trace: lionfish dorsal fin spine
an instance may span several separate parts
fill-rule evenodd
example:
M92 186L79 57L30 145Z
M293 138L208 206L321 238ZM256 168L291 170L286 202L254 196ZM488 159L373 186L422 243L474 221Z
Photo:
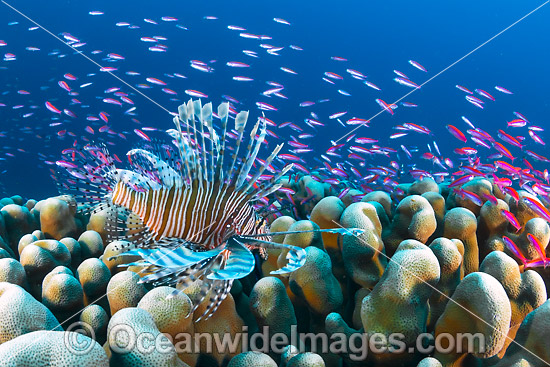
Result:
M200 154L199 158L200 160L202 175L200 176L203 181L208 181L208 171L206 153L205 135L204 130L205 121L204 110L202 106L202 103L200 99L194 101L194 107L195 115L197 119L200 124L200 145L196 134L195 139L197 144L199 144L198 147Z
M178 111L179 117L181 120L182 121L187 122L188 118L187 104L182 104L178 107Z
M235 170L237 158L242 140L244 132L244 128L245 128L248 117L248 111L242 111L237 114L235 121L235 128L237 131L238 135L234 152L232 156L232 163L229 170L227 178L229 181L233 181L233 175Z
M266 124L265 119L258 119L258 120L251 134L250 141L248 148L247 156L243 165L236 184L236 188L241 188L244 184L252 166L256 160L257 155L265 139L266 135ZM259 136L257 140L255 138L258 127L261 122L261 127Z
M184 139L189 152L189 156L186 152L186 157L182 157L182 159L189 163L188 164L189 170L189 174L192 182L196 177L196 172L194 162L194 152L188 144L186 144L190 142L191 136L189 120L190 113L189 112L189 102L186 104L182 104L181 107L185 108L186 114L186 118L185 122L186 128L186 139ZM183 134L182 137L183 140ZM189 159L186 158L189 157Z
M282 148L284 144L278 144L271 154L265 161L265 163L261 166L259 170L253 178L249 180L249 182L247 186L244 190L246 192L251 189L253 185L263 173L267 167L269 167L274 158L276 157L278 153Z
M189 122L190 112L189 103L183 103L178 107L179 119L175 118L174 121L179 134L176 140L180 153L180 157L182 164L182 170L185 164L187 181L190 182L195 178L196 173L194 167L194 151L188 146L187 141L191 138L190 131L190 126ZM180 121L184 123L186 127L186 137L185 139L182 131ZM191 115L192 118L192 112Z
M178 117L174 117L174 122L177 128L177 131L172 129L167 131L175 140L175 144L178 149L180 160L180 169L186 182L190 182L192 179L192 175L188 160L186 159L189 155L185 146L183 143L183 135Z
M238 113L235 119L235 129L239 132L245 131L244 130L248 119L249 113L249 111L242 111Z
M199 169L198 169L196 153L194 148L192 147L196 133L194 117L194 106L191 98L186 105L187 114L188 118L187 123L187 143L190 148L191 156L190 155L191 161L191 169L193 180L197 180L199 173ZM189 122L192 121L193 125Z
M224 162L225 150L225 146L227 129L229 104L230 103L226 102L218 105L218 115L221 121L222 125L222 144L218 153L215 176L215 180L219 181L223 180L223 170L222 170Z
M193 162L194 178L198 180L200 189L202 189L203 181L203 175L201 161L200 153L201 153L198 139L197 138L198 134L197 131L195 115L194 108L195 107L191 99L188 103L188 110L190 117L191 121L192 133L193 138L191 138L191 135L188 135L189 139L189 143L194 144L192 151L194 151L193 158Z
M208 130L210 143L210 165L209 169L210 175L210 179L214 180L214 174L216 158L216 152L218 152L219 147L219 143L217 140L217 135L213 127L212 105L211 101L203 106L202 111L202 117L206 126Z
M265 185L262 190L261 190L256 193L255 194L251 200L254 201L266 196L276 191L279 187L283 186L280 183L278 187L275 183L279 181L287 172L293 168L293 164L291 163L283 168L280 172L276 175L267 183Z

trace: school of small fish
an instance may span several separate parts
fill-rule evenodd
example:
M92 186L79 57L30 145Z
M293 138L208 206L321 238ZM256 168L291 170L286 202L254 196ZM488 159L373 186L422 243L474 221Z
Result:
M93 8L88 13L99 27L108 26L135 39L132 47L143 46L141 53L179 59L177 70L148 75L129 67L137 59L122 50L104 50L73 32L61 32L57 35L73 50L60 44L53 48L38 47L40 28L24 20L11 20L2 28L10 31L0 33L0 76L17 69L18 60L60 64L65 58L88 63L86 68L62 64L67 69L55 68L55 74L29 85L8 83L0 95L0 141L4 140L0 161L14 159L28 153L18 145L23 140L34 139L43 147L38 158L48 167L63 164L70 168L71 162L57 160L59 147L64 147L63 154L77 154L74 147L94 141L114 146L126 139L151 141L158 130L163 130L148 118L141 120L142 110L155 109L139 92L155 96L155 100L175 111L178 104L190 97L229 102L229 117L234 118L238 110L256 108L267 126L266 146L286 142L284 149L270 167L272 172L280 171L286 164L293 163L296 171L308 174L314 170L313 178L333 185L344 196L352 187L367 192L378 189L392 192L401 183L428 176L439 182L448 181L459 196L481 206L486 201L496 201L495 197L481 197L460 187L476 177L489 177L505 192L529 206L550 223L550 213L540 201L517 196L519 188L539 197L549 198L550 190L549 173L546 166L550 161L544 154L544 121L531 121L521 112L510 110L508 121L493 121L494 131L484 131L467 115L478 108L487 113L498 100L512 101L515 92L500 85L468 86L464 83L448 86L456 91L456 103L464 103L464 115L441 123L450 134L437 136L426 122L401 120L400 110L427 108L412 100L425 89L424 82L435 73L425 61L400 60L400 70L393 70L393 80L378 79L343 56L333 56L326 60L326 70L318 76L319 86L311 86L311 90L322 89L327 95L323 98L308 97L309 90L295 87L295 79L310 71L294 61L308 49L280 39L275 35L233 24L230 20L210 15L182 21L175 16L135 19L131 22L101 20L110 14ZM239 45L246 45L239 58L201 60L193 58L193 52L178 53L178 48L171 43L193 32L193 22L213 22ZM217 94L213 81L223 77L242 95ZM399 83L409 102L384 94L384 85ZM387 136L369 136L369 127L376 124L392 125L392 130ZM267 57L279 61L277 69L267 73L254 72ZM294 23L275 16L269 30L292 29ZM347 107L346 98L362 98L366 108L355 112ZM518 224L512 213L503 210L502 214L516 230ZM294 117L292 121L281 120L280 116L291 105ZM98 67L81 59L80 52L98 62ZM321 152L318 143L331 138L330 143ZM235 130L226 134L231 139L238 139ZM129 83L131 87L112 77L109 72ZM181 55L189 55L189 59L182 62ZM123 162L115 153L114 160Z

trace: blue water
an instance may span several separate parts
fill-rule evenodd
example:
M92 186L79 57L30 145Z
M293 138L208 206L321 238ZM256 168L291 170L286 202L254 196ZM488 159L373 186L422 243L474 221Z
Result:
M317 138L306 141L316 152L302 155L309 169L319 164L315 159L348 130L327 116L338 111L348 111L345 119L355 116L367 119L381 111L374 98L380 98L390 103L412 90L393 82L395 68L419 84L435 75L507 27L543 2L539 1L389 1L368 2L278 1L274 2L180 1L87 2L77 1L55 1L49 2L11 0L10 4L56 35L67 32L86 43L80 50L104 66L118 67L116 74L133 85L146 82L145 77L155 77L168 83L167 87L179 93L176 102L158 86L140 90L172 112L188 97L183 90L195 89L207 94L215 105L223 101L221 96L226 93L242 102L236 109L250 109L254 118L260 113L254 103L261 101L277 106L278 112L266 112L266 116L277 123L292 121ZM56 194L49 170L54 167L44 162L58 160L62 151L84 135L97 140L104 136L96 130L104 123L86 121L86 116L109 112L109 124L115 132L124 132L128 139L110 138L116 145L112 148L120 157L140 140L132 130L145 126L167 129L172 127L170 115L58 41L41 29L28 31L33 24L6 6L0 3L0 39L8 44L0 49L0 56L10 52L18 56L15 61L0 61L0 104L0 129L7 137L1 137L0 166L2 189L8 194L36 198ZM550 4L519 23L403 100L419 104L418 108L399 107L394 116L382 112L368 127L358 130L356 135L380 139L380 145L398 149L401 144L419 149L412 162L402 155L390 157L428 170L433 165L417 158L433 140L437 141L443 156L456 159L451 150L463 145L446 131L445 125L452 124L466 131L467 127L459 117L463 115L493 135L515 117L511 111L520 111L533 125L545 126L550 113L548 87L550 80L547 68L550 57L550 29L547 22L550 12ZM118 86L135 102L138 124L122 113L132 106L120 107L103 103L104 90ZM495 102L487 101L485 110L481 110L468 103L454 84L483 89L497 98ZM405 122L421 124L432 130L433 136L415 134L393 141L388 140L392 127ZM153 44L140 41L140 37L165 36L168 53L157 53L146 50ZM346 68L357 69L382 88L379 93L346 74ZM284 84L286 99L264 97L259 93L270 88L268 80ZM239 32L227 29L227 25L239 25L251 33L269 35L274 39L264 41L241 38ZM213 61L214 73L203 73L190 67L190 59ZM51 113L43 106L47 100L60 109L68 108L78 115L77 119ZM313 110L327 126L314 130L303 123ZM545 147L533 145L524 129L511 129L511 134L526 136L530 149L547 156ZM332 86L321 79L327 70L344 76ZM285 47L278 56L268 55L259 43ZM64 79L80 96L70 96L56 84ZM248 62L252 68L240 69L226 67L226 61ZM368 164L388 166L390 159L378 156L367 160ZM329 102L302 109L298 103L329 98ZM297 133L287 128L272 130L284 140ZM111 62L104 60L109 52L124 55L125 61ZM418 61L428 69L427 74L406 63L410 59ZM254 78L254 82L238 82L231 79L235 74ZM495 91L496 84L515 92L511 97ZM257 51L260 57L255 59L243 54L242 49ZM73 132L76 136L57 137L61 128ZM140 29L114 26L122 21L137 25ZM291 26L273 22L274 16L289 20ZM281 65L297 71L299 75L291 75L280 70ZM79 80L69 81L62 78L64 73L73 73ZM182 73L188 79L170 78L164 74ZM177 17L178 22L162 22L161 16ZM70 104L71 98L78 98L86 108ZM331 61L330 56L346 57L348 62ZM84 132L86 125L94 127L94 137ZM92 16L87 13L100 9L105 15ZM145 23L143 18L155 19L159 25ZM140 72L140 76L124 75L129 70ZM516 156L523 157L521 150L509 148ZM351 97L338 94L338 88L349 92ZM301 46L303 51L289 49L290 44ZM30 46L41 48L33 53L24 49ZM218 20L204 20L203 16L217 16ZM93 81L91 86L81 89L79 85ZM30 95L16 94L21 89L29 91ZM151 132L151 137L162 137L162 133ZM47 55L54 50L65 56ZM92 50L103 50L102 54L92 55ZM59 120L61 126L47 126ZM27 118L21 116L31 112L35 114ZM188 29L177 28L176 23Z

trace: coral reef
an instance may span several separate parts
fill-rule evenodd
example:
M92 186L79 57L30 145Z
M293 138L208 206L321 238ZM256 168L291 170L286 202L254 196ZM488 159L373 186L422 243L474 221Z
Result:
M109 366L283 366L326 367L385 366L453 367L482 366L541 366L549 363L550 277L546 248L550 240L550 225L523 197L546 203L531 193L519 190L519 202L488 179L473 179L456 189L427 178L398 186L394 192L348 190L339 195L331 185L317 181L314 174L281 179L296 207L267 216L271 232L304 231L310 232L273 235L273 242L305 248L305 265L289 274L268 275L288 262L287 251L267 249L267 256L250 275L234 282L231 291L211 318L198 320L208 305L196 301L204 296L208 302L216 290L205 293L201 279L181 291L173 286L152 287L141 282L140 268L132 264L140 259L137 255L121 255L121 248L131 246L127 241L109 241L106 212L100 210L89 216L80 215L71 197L61 196L38 201L12 197L0 201L0 366L45 366L54 365ZM152 337L160 344L148 352L136 348L124 350L132 335L113 332L128 326L136 336ZM80 356L67 349L64 337L91 348ZM364 229L358 236L316 231L316 229ZM330 344L339 341L335 348L323 351L324 336ZM476 194L481 203L462 194L460 189ZM482 339L460 340L462 334L476 335ZM517 218L519 229L511 223L510 216ZM268 342L280 339L275 350ZM71 328L79 324L80 334Z
M68 332L45 330L40 330L27 333L0 345L0 366L5 367L17 366L22 367L51 366L109 367L109 360L101 345L94 340L88 337L75 332ZM71 349L67 347L67 341L71 341L76 346L80 346L86 349Z

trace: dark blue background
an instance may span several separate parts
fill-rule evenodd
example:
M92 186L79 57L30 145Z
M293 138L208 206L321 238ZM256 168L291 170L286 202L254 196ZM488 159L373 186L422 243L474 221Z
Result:
M400 70L420 84L505 28L542 3L538 1L355 1L335 2L313 1L234 2L222 1L52 1L48 2L11 0L9 3L54 33L69 32L88 44L80 49L103 65L120 67L118 75L132 84L145 83L145 77L155 77L170 83L167 87L177 91L180 99L187 100L184 89L197 89L207 94L216 105L222 101L221 94L231 95L244 103L238 107L259 113L254 102L261 101L275 105L280 111L265 114L278 123L293 121L307 132L314 132L302 122L314 110L328 126L319 129L313 144L318 156L330 146L330 141L348 131L326 116L337 111L349 111L348 116L369 118L380 110L374 99L379 97L390 103L411 90L393 82L393 69ZM108 111L113 130L127 132L128 140L117 140L116 153L122 154L139 140L132 130L141 126L152 126L162 129L171 128L171 116L139 95L129 95L136 103L140 126L121 113L124 109L101 102L105 89L117 86L130 93L128 88L41 30L26 31L32 24L0 3L0 39L9 43L0 52L17 54L17 61L0 62L1 91L0 102L9 106L0 108L0 131L7 132L7 137L0 139L4 153L13 153L16 157L0 161L1 181L7 193L39 198L56 193L44 159L57 160L62 149L72 145L74 138L59 139L55 134L59 129L47 127L53 115L43 107L47 99L59 108L69 108L79 115L78 120L64 117L66 128L79 136L84 135L85 115ZM460 116L465 115L479 127L494 134L514 117L511 111L520 111L534 124L545 126L550 113L548 102L550 43L550 6L546 6L429 83L405 100L420 105L415 109L399 108L393 117L385 112L372 121L371 127L359 130L358 135L378 138L382 145L420 145L423 153L426 144L435 138L446 157L461 144L447 133L445 125L450 123L466 131ZM455 84L488 90L498 99L481 111L467 102ZM388 141L393 125L412 122L428 126L434 133L434 137L412 135L400 141ZM92 107L85 110L69 105L70 97L56 84L67 71L80 77L77 82L67 82L82 94L76 98ZM167 36L168 53L154 53L146 50L152 44L139 41L141 36ZM288 100L262 97L259 93L268 88L267 79L284 84ZM142 91L170 110L176 110L178 103L156 87ZM271 35L273 40L260 41L240 38L238 32L226 29L229 24L245 27L251 33ZM384 90L379 93L348 76L346 68L359 70ZM205 74L189 67L190 59L214 60L215 73ZM320 80L327 70L346 77L335 86ZM262 42L285 47L278 56L271 56L258 46ZM301 101L330 98L332 102L307 108L297 107ZM109 51L125 56L126 61L114 63L101 60ZM225 67L226 61L241 61L253 65L248 70ZM160 16L175 16L188 30L177 29L174 22L161 22ZM411 58L427 67L429 73L422 73L406 63ZM30 119L20 118L32 103L40 107ZM231 79L235 74L256 78L252 83L240 83ZM141 29L128 29L114 26L119 20L139 25ZM514 92L513 96L503 95L493 89L499 84ZM261 57L255 60L243 54L242 49L256 50ZM163 74L176 72L186 75L189 79L170 79ZM280 65L296 70L300 75L290 75L279 70ZM275 16L292 22L291 27L273 22ZM46 56L52 49L59 49L66 57ZM274 128L284 140L293 131ZM104 16L88 16L90 10L104 10ZM142 75L133 77L123 74L128 70L139 71ZM314 166L313 155L304 155L308 166ZM349 98L336 92L340 87L353 95ZM24 49L28 46L40 47L41 51L32 53ZM289 49L290 43L305 48L302 52ZM80 90L77 85L92 81L93 86ZM346 57L348 62L332 61L331 56ZM94 48L104 50L102 55L89 55ZM144 23L143 18L155 19L159 25ZM218 21L203 20L206 15L218 16ZM30 96L16 94L19 89L31 91ZM22 110L11 110L17 103L26 105ZM548 155L544 148L537 147L538 154ZM525 129L512 132L527 136ZM7 26L11 21L19 21L18 25ZM93 77L86 77L86 73L98 73ZM39 160L38 152L47 156Z

